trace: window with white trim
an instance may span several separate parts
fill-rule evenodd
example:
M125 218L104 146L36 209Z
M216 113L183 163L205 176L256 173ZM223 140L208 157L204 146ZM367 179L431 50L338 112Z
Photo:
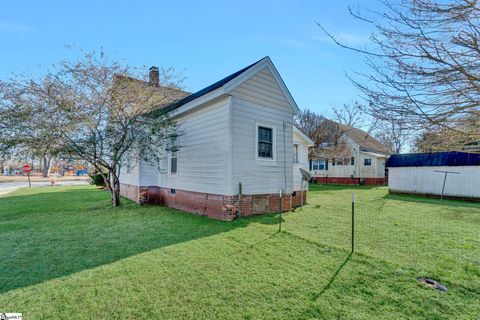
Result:
M365 160L364 158L364 166L371 166L371 159L370 158L366 158Z
M273 128L264 127L262 126L258 126L257 133L257 156L260 158L273 159L274 155L273 136Z
M177 161L178 163L177 151L172 151L170 155L170 174L176 174L177 172Z
M127 155L126 160L126 173L129 174L131 173L132 168L132 164L131 157Z
M297 144L292 145L294 146L293 158L293 162L297 164L298 162L299 164L299 145Z

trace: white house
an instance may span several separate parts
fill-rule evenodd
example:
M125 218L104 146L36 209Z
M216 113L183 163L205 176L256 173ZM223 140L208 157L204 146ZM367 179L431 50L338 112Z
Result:
M193 94L189 95L166 107L176 120L182 133L178 138L179 152L166 152L159 169L142 161L121 172L121 194L139 203L155 203L223 220L230 220L239 215L244 216L271 211L279 211L280 205L279 190L283 193L281 204L283 212L300 203L300 167L308 168L307 148L314 143L293 126L293 121L299 110L294 100L268 56Z
M435 153L426 153L400 154L392 155L387 162L387 167L389 171L388 184L389 192L415 194L437 197L443 195L446 197L476 200L480 200L480 154L467 153L461 152L439 152Z
M323 157L321 158L311 159L309 168L314 181L320 183L343 184L356 184L379 185L385 184L385 163L391 151L368 133L360 129L334 122L329 120L340 130L340 138L344 144L346 151L341 153L348 154L348 158L344 155L334 155L328 158Z

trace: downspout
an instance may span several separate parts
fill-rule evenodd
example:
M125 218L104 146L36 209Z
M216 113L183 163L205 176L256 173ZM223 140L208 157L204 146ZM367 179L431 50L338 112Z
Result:
M285 194L287 191L287 185L286 160L286 155L287 151L286 146L286 124L284 120L283 123L283 135L284 153L284 186Z

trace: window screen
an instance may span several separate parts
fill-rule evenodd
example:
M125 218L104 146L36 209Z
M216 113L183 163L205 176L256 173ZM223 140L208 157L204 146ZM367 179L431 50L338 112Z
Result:
M273 132L272 128L258 127L258 157L265 158L273 158Z

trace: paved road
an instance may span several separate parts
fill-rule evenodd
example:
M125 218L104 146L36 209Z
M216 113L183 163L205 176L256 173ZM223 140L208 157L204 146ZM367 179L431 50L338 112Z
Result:
M2 195L13 191L19 188L24 187L28 187L28 183L27 181L25 182L10 182L0 183L0 195ZM56 186L82 185L87 185L90 183L87 181L80 181L76 180L78 181L63 181L57 182ZM32 182L32 187L43 186L50 186L50 182L46 181L44 182Z

